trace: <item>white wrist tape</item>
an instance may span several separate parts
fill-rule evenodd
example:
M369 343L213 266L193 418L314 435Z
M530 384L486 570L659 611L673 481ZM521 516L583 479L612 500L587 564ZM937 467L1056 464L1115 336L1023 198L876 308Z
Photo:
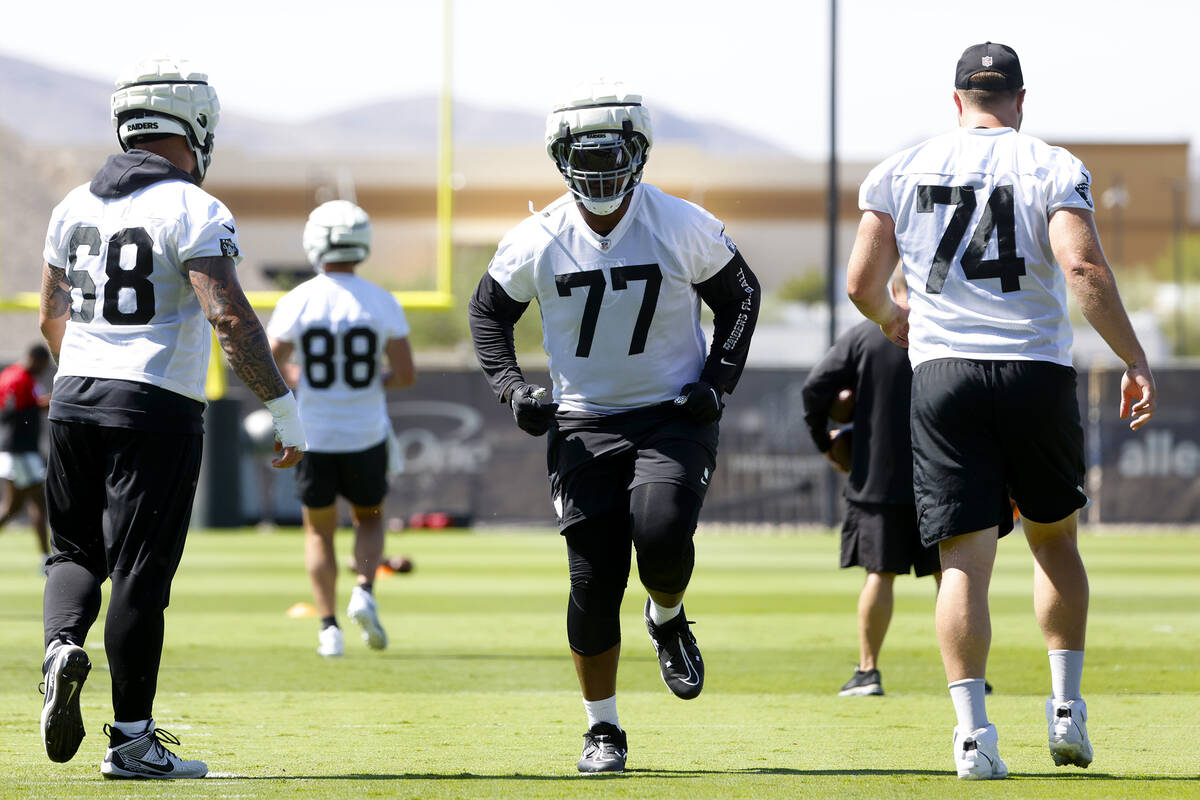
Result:
M276 439L285 447L296 447L303 450L307 447L305 433L298 409L298 405L293 393L289 391L284 395L265 402L267 409L271 412Z

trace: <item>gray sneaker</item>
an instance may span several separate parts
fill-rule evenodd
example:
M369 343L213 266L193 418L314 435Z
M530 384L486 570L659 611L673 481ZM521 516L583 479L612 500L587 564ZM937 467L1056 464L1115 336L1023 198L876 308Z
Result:
M624 772L627 753L627 740L625 732L615 725L605 722L598 722L584 734L585 744L577 766L580 772L589 773Z
M177 747L180 743L178 738L169 732L157 729L152 719L146 731L136 737L129 737L111 725L105 725L104 732L110 736L110 743L101 766L101 773L105 778L124 779L165 779L202 778L207 774L208 768L205 762L181 759L167 748L166 743Z
M842 686L838 696L875 696L885 694L882 686L880 672L876 669L862 671L856 667L852 678Z

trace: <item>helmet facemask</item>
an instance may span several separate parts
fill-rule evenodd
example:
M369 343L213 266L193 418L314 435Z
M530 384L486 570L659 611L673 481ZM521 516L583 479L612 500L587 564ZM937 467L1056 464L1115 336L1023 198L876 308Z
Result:
M551 146L554 159L570 190L589 212L601 216L612 214L640 181L648 149L645 137L632 131L632 124L626 121L622 130L594 130L574 135L569 129Z

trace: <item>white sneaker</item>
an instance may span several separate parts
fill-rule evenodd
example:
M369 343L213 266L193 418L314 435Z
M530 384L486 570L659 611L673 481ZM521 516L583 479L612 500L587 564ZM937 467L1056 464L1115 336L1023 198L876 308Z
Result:
M973 780L1000 779L1006 778L1008 774L1007 765L1000 759L998 751L998 734L994 724L989 724L984 728L979 728L966 733L956 726L953 738L954 754L957 774L960 779Z
M1048 727L1049 751L1056 766L1071 764L1085 769L1093 761L1093 750L1086 730L1087 710L1086 703L1081 699L1064 701L1051 698L1046 700L1045 711Z
M166 748L163 744L180 745L179 739L169 732L157 729L152 719L147 730L138 736L129 737L111 725L105 725L104 731L110 736L110 743L101 766L101 773L105 778L168 779L191 778L202 778L209 772L205 762L182 759Z
M342 629L334 624L320 630L318 635L319 643L316 653L324 657L340 657L344 655L344 639Z
M363 629L362 638L371 649L382 650L387 647L387 636L379 620L377 603L373 595L360 587L356 586L353 590L346 614Z

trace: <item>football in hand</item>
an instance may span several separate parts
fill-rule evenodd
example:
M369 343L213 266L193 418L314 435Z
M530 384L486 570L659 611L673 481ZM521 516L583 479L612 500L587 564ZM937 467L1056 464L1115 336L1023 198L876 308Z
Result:
M848 473L851 467L852 457L852 427L846 427L830 431L831 446L828 455L831 461L842 471Z
M846 388L840 391L829 412L829 418L834 422L840 424L845 424L852 421L854 412L854 390L850 388Z

